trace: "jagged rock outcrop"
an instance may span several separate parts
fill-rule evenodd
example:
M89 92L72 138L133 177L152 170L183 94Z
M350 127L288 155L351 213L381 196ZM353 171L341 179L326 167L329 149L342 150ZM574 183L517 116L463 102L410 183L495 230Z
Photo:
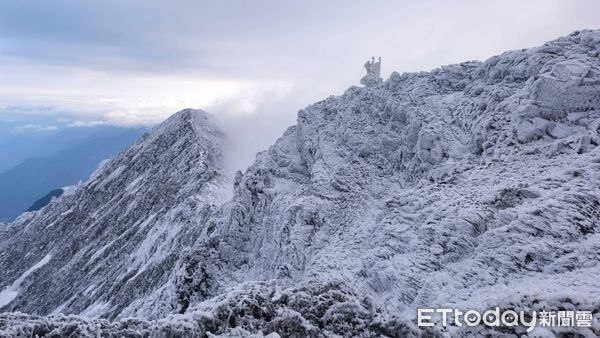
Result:
M157 299L178 300L171 312L186 312L161 320L138 324L141 337L177 328L176 334L269 334L309 336L398 336L526 334L523 328L452 328L425 332L412 325L418 307L453 307L484 310L491 307L559 310L563 308L594 311L595 319L600 315L600 291L597 280L600 270L600 173L600 31L580 31L532 49L507 52L483 62L469 62L420 73L393 74L382 85L364 88L352 87L343 94L314 104L298 112L298 121L244 173L236 175L232 199L193 221L195 229L185 254L178 256L175 272L164 280L162 292L135 300L136 311L120 312L140 316L164 312L152 310L153 304L165 304ZM30 329L44 325L60 330L66 319L44 319L6 314L1 318L11 323L0 330ZM592 327L577 329L552 328L541 333L600 335L597 319ZM313 308L278 302L280 292L290 299L304 299L299 304L326 303ZM112 332L127 321L121 320L89 332ZM32 259L9 279L10 283L37 262ZM41 287L28 277L23 280L31 291ZM14 302L4 309L27 309L23 304ZM75 319L78 328L88 319Z

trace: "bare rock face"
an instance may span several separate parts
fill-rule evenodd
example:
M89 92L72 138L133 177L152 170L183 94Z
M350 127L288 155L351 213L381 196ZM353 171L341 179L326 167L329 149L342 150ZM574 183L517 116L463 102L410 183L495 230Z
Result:
M99 169L105 179L94 178L80 189L40 211L9 225L0 248L1 282L10 286L18 281L18 295L3 308L44 314L58 312L121 318L133 315L145 320L104 322L98 319L1 315L7 336L16 330L84 328L95 334L134 328L141 336L220 334L230 336L267 335L323 337L343 336L388 337L408 336L526 334L521 326L505 329L453 327L444 332L422 330L414 325L417 307L452 307L483 310L493 307L536 310L574 309L600 311L599 267L600 167L600 31L581 31L531 49L507 52L483 62L469 62L420 73L393 74L383 84L366 88L351 87L342 95L318 102L300 111L297 122L244 173L235 177L233 198L221 205L209 195L221 176L208 174L208 157L181 163L188 146L170 147L163 155L180 159L169 162L190 180L176 180L172 167L166 170L161 156L151 156L142 166L144 170L164 172L162 179L137 183L127 169L116 173L123 154L109 163L112 170ZM46 230L54 219L95 193L95 187L111 186L115 187L103 201L87 206L85 226L68 228L61 232ZM145 240L159 238L178 238L167 245L153 242L168 262L152 274L153 254L140 255L137 249L100 251L96 248L123 240L135 248L147 248ZM124 208L125 203L109 203L117 191L131 185L155 194L147 209ZM161 199L166 193L157 190L204 197L197 205ZM90 296L64 306L73 283L82 295L101 287L102 299ZM550 328L545 334L600 334L597 324L584 332ZM138 272L149 285L145 294L138 293ZM82 234L77 241L63 239L75 229ZM98 229L95 214L111 219ZM34 311L27 301L35 301L45 306ZM38 231L47 231L48 240L40 240ZM159 235L174 227L176 235ZM44 291L42 285L52 285L58 290ZM141 151L126 150L132 159ZM102 243L86 251L86 243ZM45 276L49 273L60 277L56 282ZM121 237L131 227L135 233ZM106 257L104 265L95 258Z

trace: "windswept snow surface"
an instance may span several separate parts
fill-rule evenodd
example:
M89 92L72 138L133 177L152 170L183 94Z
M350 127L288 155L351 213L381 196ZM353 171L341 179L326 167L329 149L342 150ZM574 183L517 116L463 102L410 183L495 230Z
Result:
M417 307L485 310L492 307L530 311L569 309L594 311L594 322L590 328L551 327L531 334L549 336L600 336L600 265L600 31L579 31L536 48L507 52L483 62L472 61L420 73L394 73L380 85L366 88L355 87L299 111L297 122L245 172L235 175L233 197L224 204L206 202L205 193L219 191L205 175L188 174L205 164L204 156L196 161L164 161L185 152L194 142L168 147L156 157L148 135L125 153L130 160L146 156L139 170L164 173L159 180L134 181L140 176L127 174L110 175L128 162L112 160L70 198L61 197L51 205L12 224L0 248L0 283L8 285L27 269L24 246L14 245L25 240L43 247L29 259L33 261L55 247L41 235L22 236L56 219L45 215L64 212L83 200L96 200L110 185L115 188L99 203L92 203L74 229L93 229L98 219L108 218L101 229L79 237L57 234L67 249L61 262L54 257L44 268L52 266L65 277L54 286L64 292L51 292L41 286L48 284L48 274L32 274L27 289L3 309L47 315L60 306L63 313L80 314L87 312L116 321L57 315L46 317L9 313L0 316L0 331L7 335L35 332L64 334L69 328L81 334L128 334L141 336L264 335L327 337L342 336L382 337L526 335L525 328L454 327L426 330L415 325ZM111 197L144 188L154 199L150 207L136 207L143 195L137 194L125 203ZM185 202L173 203L162 199L165 179L172 183L168 191L187 192ZM102 260L88 258L113 241L130 249L101 254ZM69 265L78 261L79 280L73 287ZM157 270L150 269L169 254L174 256ZM163 217L143 223L157 211ZM162 238L169 243L150 250ZM206 207L186 207L197 202ZM66 295L75 295L72 306ZM208 184L207 190L192 190ZM140 277L139 271L154 271ZM129 228L141 235L127 234ZM186 180L173 179L186 174Z

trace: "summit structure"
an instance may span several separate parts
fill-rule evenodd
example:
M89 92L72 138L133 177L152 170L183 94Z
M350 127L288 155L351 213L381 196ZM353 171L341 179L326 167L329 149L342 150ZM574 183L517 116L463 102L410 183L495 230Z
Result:
M366 68L367 74L361 79L361 83L366 87L374 87L384 82L380 76L381 62L381 57L378 58L378 61L375 61L375 57L371 57L373 58L364 64L365 70Z

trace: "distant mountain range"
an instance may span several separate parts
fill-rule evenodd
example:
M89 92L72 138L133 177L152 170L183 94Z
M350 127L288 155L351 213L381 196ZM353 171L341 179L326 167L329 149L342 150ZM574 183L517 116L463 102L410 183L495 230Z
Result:
M12 138L0 143L0 158L4 158L3 165L18 163L10 168L0 168L0 222L11 221L52 190L75 184L88 179L93 170L97 168L100 162L113 156L140 137L144 130L140 128L123 128L108 126L89 128L71 128L55 133L38 135L25 138Z
M74 147L85 142L90 139L101 137L106 133L112 133L116 131L124 131L131 130L136 133L143 129L137 128L124 128L104 125L89 127L57 127L57 129L42 129L24 128L29 125L23 125L16 122L8 122L4 121L0 123L0 173L4 172L16 166L25 160L36 157L46 157L51 156L63 150Z
M32 206L31 206L25 211L36 211L42 208L48 204L52 199L52 198L61 196L64 192L64 189L60 188L59 189L55 189L50 191L50 192L34 202Z

